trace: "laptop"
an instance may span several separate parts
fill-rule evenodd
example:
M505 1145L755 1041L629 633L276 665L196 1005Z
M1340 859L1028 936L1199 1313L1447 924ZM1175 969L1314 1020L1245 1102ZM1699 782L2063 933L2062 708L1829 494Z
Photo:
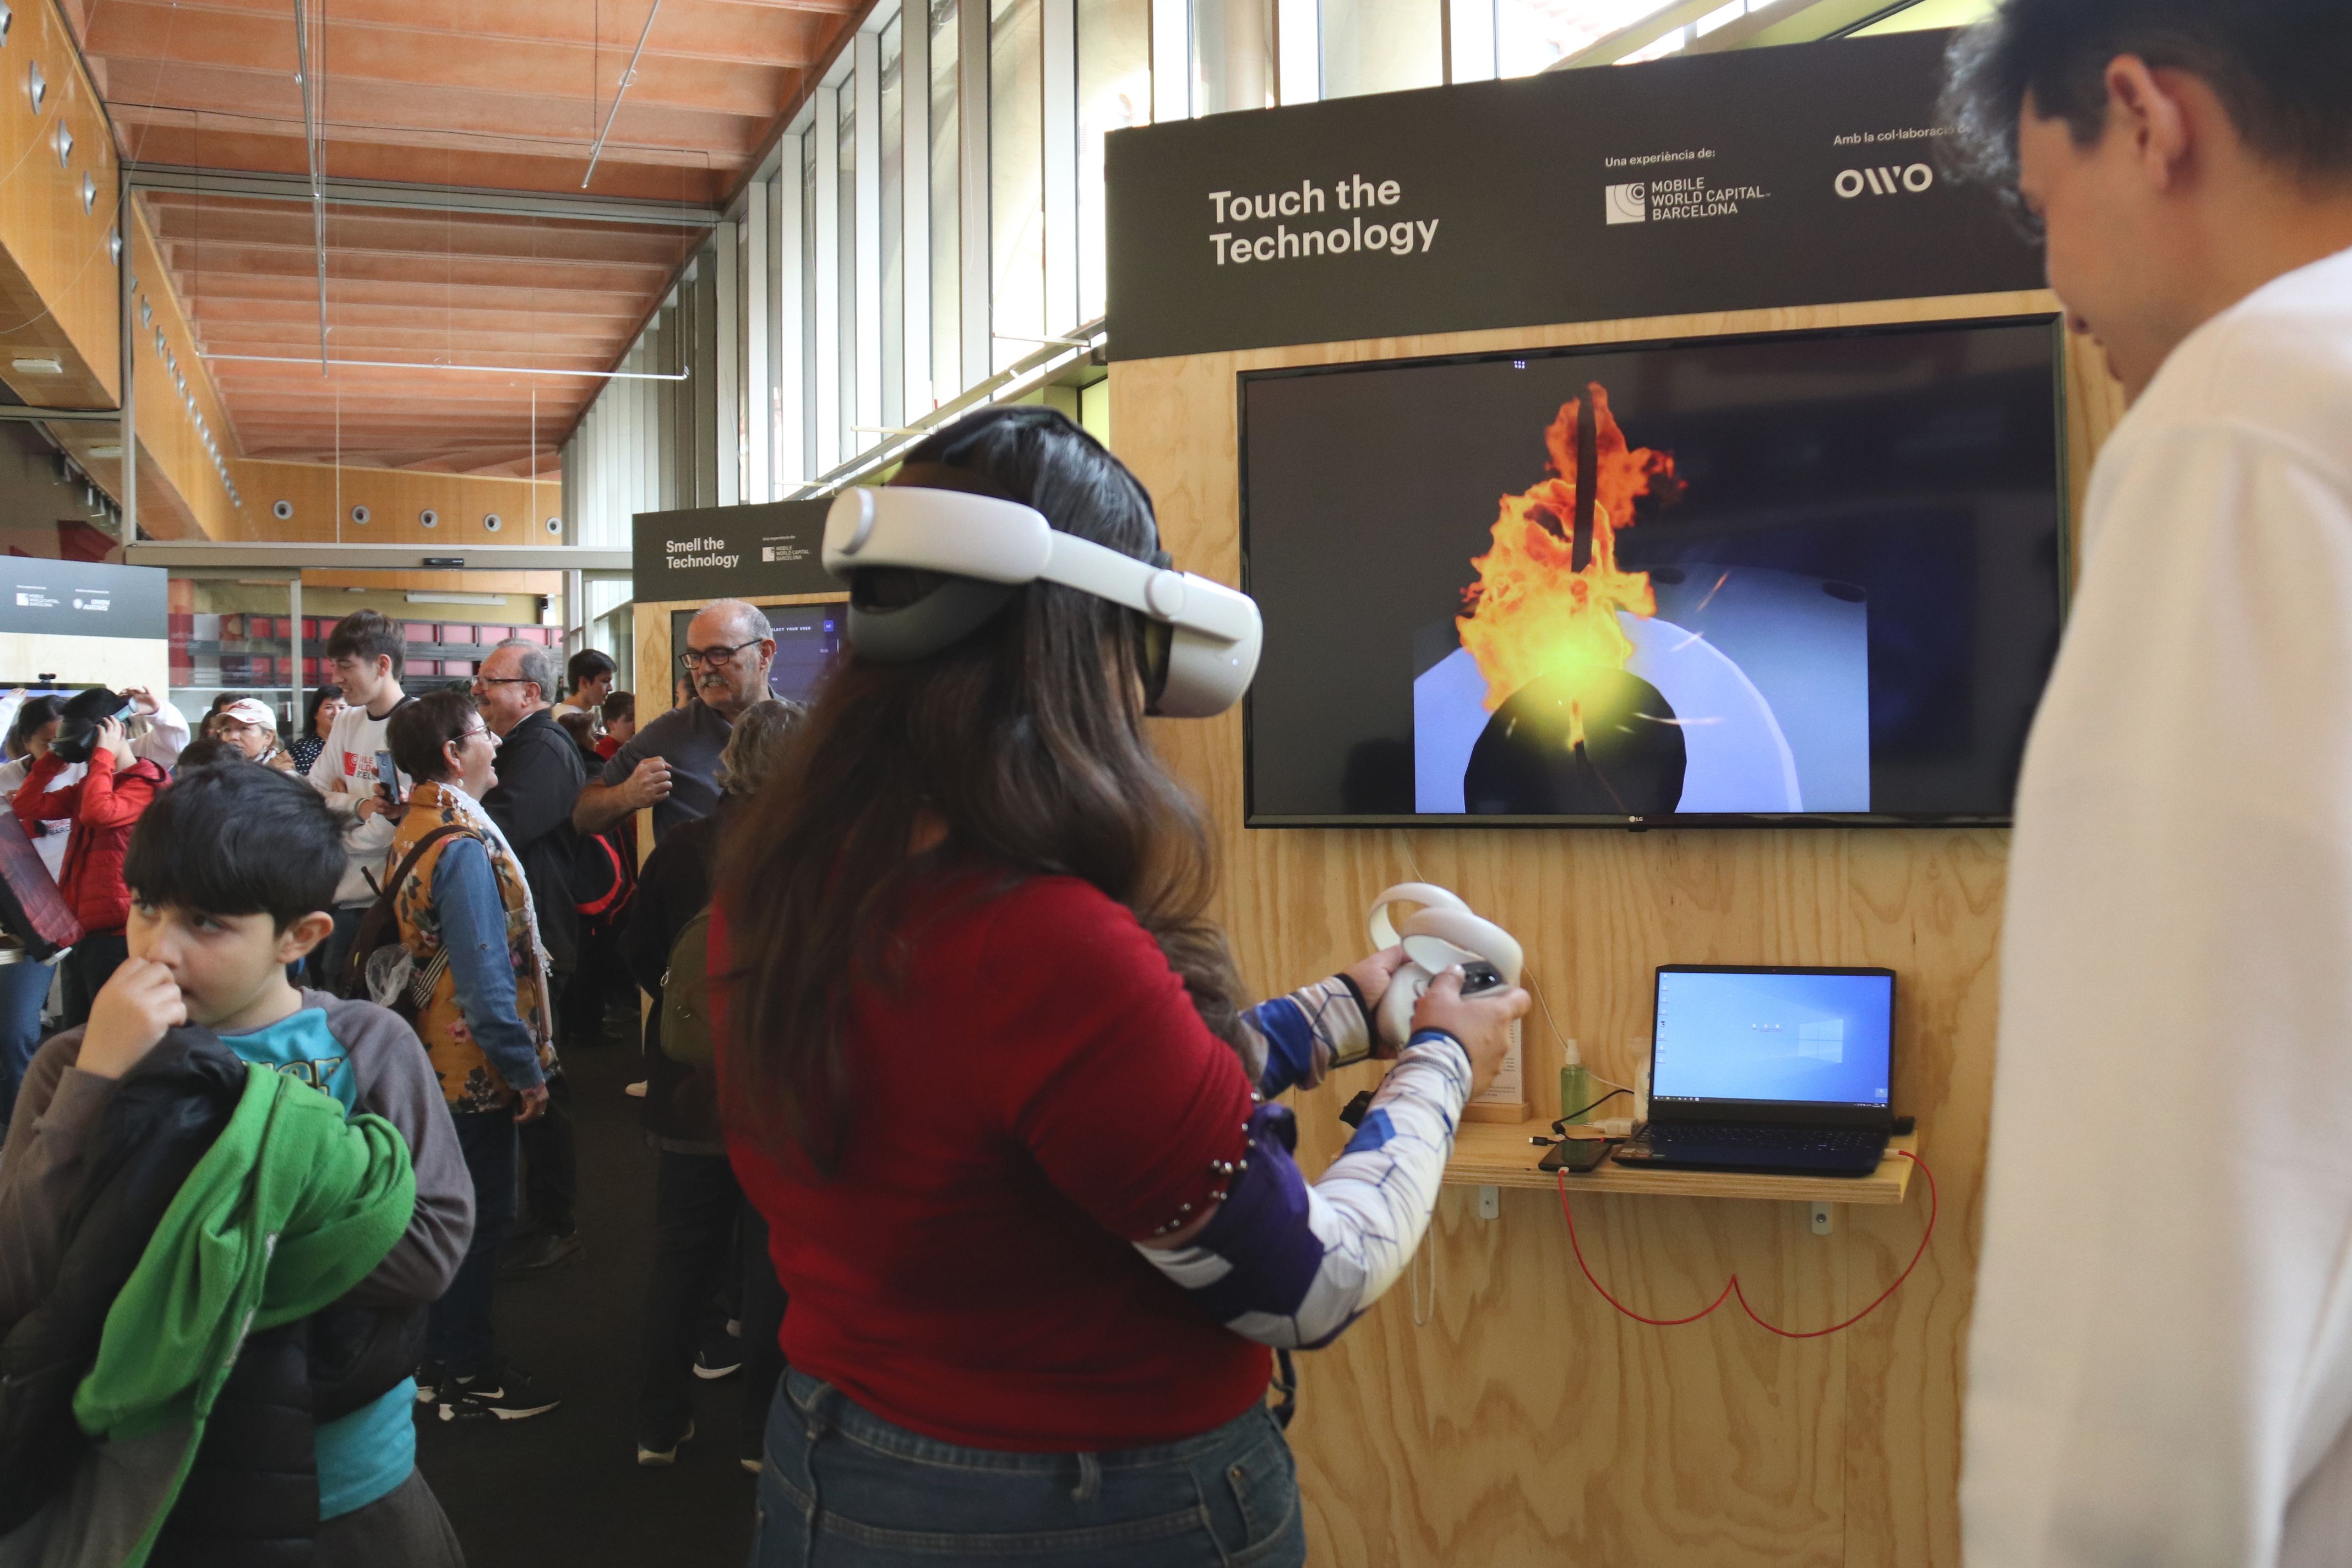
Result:
M1892 1129L1891 1089L1895 975L1886 969L1666 965L1657 970L1648 1121L1613 1157L1630 1168L1689 1168L1815 1175L1866 1175L1877 1170Z

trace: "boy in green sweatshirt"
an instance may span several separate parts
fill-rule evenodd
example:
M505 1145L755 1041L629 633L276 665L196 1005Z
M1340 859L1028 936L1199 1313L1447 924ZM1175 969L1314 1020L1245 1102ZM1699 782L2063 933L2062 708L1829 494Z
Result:
M122 869L133 900L127 930L129 958L96 997L87 1030L69 1031L45 1044L27 1071L0 1166L0 1326L18 1320L55 1280L62 1218L80 1183L84 1148L117 1081L175 1025L202 1025L244 1059L294 1077L338 1100L347 1114L372 1113L390 1121L409 1146L416 1196L407 1231L346 1300L394 1310L427 1305L443 1292L464 1255L473 1225L471 1182L430 1062L408 1026L385 1008L294 987L287 973L332 931L333 894L347 858L339 823L310 788L273 770L228 765L191 771L156 798L132 837ZM319 1560L343 1568L436 1568L463 1562L444 1514L415 1465L414 1383L404 1381L368 1405L318 1426Z

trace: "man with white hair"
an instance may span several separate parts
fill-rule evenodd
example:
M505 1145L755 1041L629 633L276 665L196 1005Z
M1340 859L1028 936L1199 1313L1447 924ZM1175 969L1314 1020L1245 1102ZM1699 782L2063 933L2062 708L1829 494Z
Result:
M561 677L554 652L541 644L511 638L490 648L472 681L473 698L498 745L497 782L481 802L522 867L544 948L554 969L548 994L556 997L560 1050L593 1038L600 1018L568 1018L563 1005L579 963L579 921L572 882L581 844L570 816L586 774L577 746L551 716ZM521 1128L527 1221L506 1261L509 1268L533 1269L554 1266L581 1250L575 1222L576 1166L567 1083L558 1071L550 1074L548 1112Z
M583 833L600 832L640 808L653 807L656 841L675 826L712 814L719 799L716 765L739 714L771 695L768 681L776 647L772 626L761 610L741 600L723 599L706 606L689 624L686 647L677 650L678 667L694 686L695 700L644 724L581 795L572 813L572 824Z

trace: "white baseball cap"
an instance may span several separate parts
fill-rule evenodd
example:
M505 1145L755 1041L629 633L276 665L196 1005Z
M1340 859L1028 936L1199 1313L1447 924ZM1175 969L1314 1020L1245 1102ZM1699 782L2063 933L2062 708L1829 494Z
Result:
M221 710L221 716L247 724L268 730L274 733L276 730L275 715L268 705L253 698L242 698Z

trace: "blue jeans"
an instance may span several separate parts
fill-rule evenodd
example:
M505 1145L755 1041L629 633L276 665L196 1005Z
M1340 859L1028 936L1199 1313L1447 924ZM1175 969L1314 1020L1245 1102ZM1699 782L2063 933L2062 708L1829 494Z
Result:
M24 959L0 967L0 1136L4 1134L25 1071L43 1038L40 1025L42 1009L55 973L51 964Z
M1095 1454L1041 1454L969 1448L927 1438L874 1416L827 1384L788 1368L770 1417L751 1568L941 1568L963 1563L1063 1563L1087 1568L1294 1568L1305 1563L1305 1539L1292 1455L1268 1411L1258 1405L1217 1429L1168 1446Z
M446 1291L428 1310L426 1354L461 1376L486 1371L497 1360L492 1308L499 1254L515 1215L518 1161L517 1128L508 1109L481 1112L452 1112L452 1120L474 1185L476 1226L465 1257Z

